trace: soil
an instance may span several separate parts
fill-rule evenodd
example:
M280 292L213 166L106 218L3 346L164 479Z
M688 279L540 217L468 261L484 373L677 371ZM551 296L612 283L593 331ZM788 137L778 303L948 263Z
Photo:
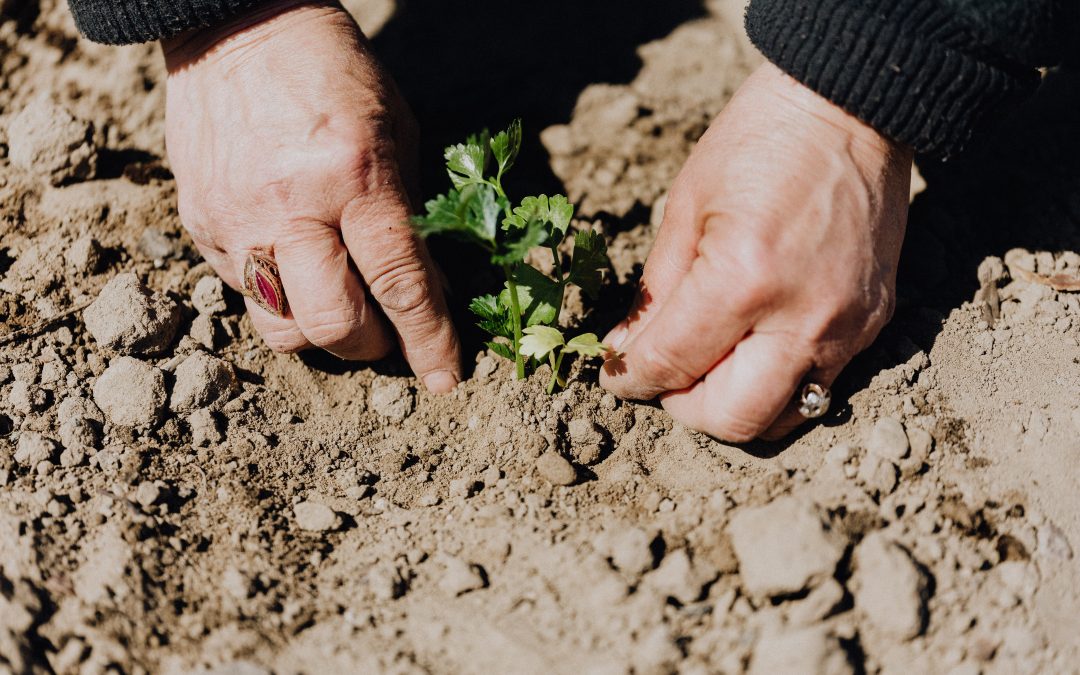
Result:
M449 397L428 396L398 359L372 365L345 364L324 355L276 356L261 344L233 291L222 288L181 229L163 143L163 69L154 47L107 48L80 41L65 8L54 0L6 0L0 12L0 672L421 673L1078 672L1080 622L1080 294L1065 289L1080 273L1080 119L1075 75L1050 70L1036 100L998 127L986 150L947 165L921 163L926 188L914 198L896 319L836 384L834 413L785 442L732 447L681 427L656 406L622 402L597 387L595 367L575 364L568 389L549 398L544 372L519 383L509 364L477 349L472 376ZM530 132L521 183L562 189L581 204L582 226L599 226L609 238L615 272L598 307L575 305L567 315L603 330L625 308L660 215L665 190L696 138L759 58L742 37L739 5L720 1L674 4L666 20L653 2L638 22L631 3L549 3L565 26L609 13L629 27L591 62L589 31L605 37L613 26L583 24L575 88L520 111ZM357 0L349 4L397 73L428 135L423 156L436 165L439 145L471 131L437 116L448 90L446 63L407 62L402 28L421 22L411 5ZM519 72L511 68L467 78L469 88L521 86ZM571 70L577 61L563 54L551 62Z

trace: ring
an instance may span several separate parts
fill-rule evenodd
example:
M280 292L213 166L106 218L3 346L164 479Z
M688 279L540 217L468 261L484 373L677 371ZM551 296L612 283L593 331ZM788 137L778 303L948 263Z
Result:
M813 419L823 416L828 411L831 401L831 392L827 387L814 383L807 383L802 389L800 397L800 403L798 411L802 416L808 419Z
M250 298L263 309L280 318L284 318L288 308L288 303L284 293L276 262L270 256L254 252L250 252L246 260L244 270L244 283L245 295Z

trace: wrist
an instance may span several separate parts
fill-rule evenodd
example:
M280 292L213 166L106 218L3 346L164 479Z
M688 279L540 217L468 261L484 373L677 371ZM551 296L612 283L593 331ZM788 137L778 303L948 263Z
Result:
M270 0L249 11L214 26L190 30L160 41L167 71L171 73L194 64L213 54L241 51L264 41L276 33L289 28L300 22L319 17L341 13L345 11L338 3L331 0Z

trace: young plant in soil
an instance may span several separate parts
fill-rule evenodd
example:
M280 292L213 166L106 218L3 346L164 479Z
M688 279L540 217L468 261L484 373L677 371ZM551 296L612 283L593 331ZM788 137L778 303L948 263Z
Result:
M546 360L553 369L547 392L567 383L560 372L565 354L575 353L585 357L601 356L608 349L590 332L566 340L557 323L567 286L575 285L595 301L600 287L602 270L609 265L603 236L589 229L573 233L573 247L565 258L559 248L567 236L575 207L562 195L525 197L515 206L506 193L501 180L516 160L522 142L521 121L516 119L508 128L492 137L485 131L445 150L445 161L454 188L426 203L426 214L412 219L420 236L447 235L478 246L489 254L491 263L502 270L506 279L502 292L474 298L468 307L479 319L478 326L495 338L485 344L494 352L515 362L517 379L523 379L528 369ZM553 277L524 262L531 248L546 246L553 256Z

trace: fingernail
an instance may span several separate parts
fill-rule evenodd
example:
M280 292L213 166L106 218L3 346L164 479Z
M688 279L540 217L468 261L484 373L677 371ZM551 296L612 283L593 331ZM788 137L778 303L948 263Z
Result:
M619 349L628 335L628 327L624 321L611 331L608 334L604 339L603 342L615 350Z
M451 372L443 370L430 373L423 377L423 382L426 388L433 393L438 394L442 394L447 393L453 390L459 382L458 378Z

